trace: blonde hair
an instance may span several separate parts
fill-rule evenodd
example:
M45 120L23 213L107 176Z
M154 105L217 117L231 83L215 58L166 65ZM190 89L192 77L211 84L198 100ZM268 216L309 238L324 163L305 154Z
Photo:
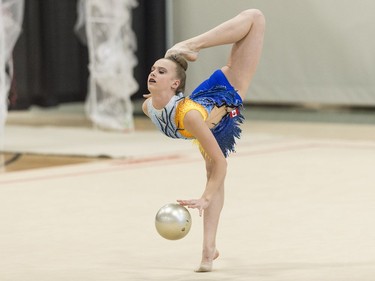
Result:
M186 71L188 67L188 63L187 62L181 55L175 54L167 57L165 58L172 61L176 64L176 74L178 79L180 80L180 84L178 88L176 89L176 93L183 92L185 91L186 79Z

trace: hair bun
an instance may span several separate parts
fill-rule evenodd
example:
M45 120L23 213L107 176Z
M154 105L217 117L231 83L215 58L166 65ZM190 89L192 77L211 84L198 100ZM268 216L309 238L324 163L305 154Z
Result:
M169 58L175 62L179 65L186 71L188 67L188 65L187 61L183 58L184 57L178 54L174 54L167 57Z

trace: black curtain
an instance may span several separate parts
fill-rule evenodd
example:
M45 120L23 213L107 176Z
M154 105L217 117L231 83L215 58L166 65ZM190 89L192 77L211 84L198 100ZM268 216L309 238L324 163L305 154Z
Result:
M139 5L133 12L133 30L136 32L138 48L136 53L138 60L138 64L134 71L134 75L139 84L139 90L133 97L133 99L142 98L143 94L147 93L147 87L146 83L150 68L156 60L164 56L166 49L166 5L164 0L138 0Z
M10 95L10 109L26 109L32 105L46 106L54 106L62 103L84 101L87 93L88 67L88 48L80 42L74 31L74 27L77 17L77 0L26 0L25 5L25 13L23 25L23 31L15 47L13 54L15 74ZM147 91L146 82L149 69L155 60L163 55L165 51L165 0L159 0L151 1L139 0L138 5L133 11L133 29L136 33L138 48L136 53L138 60L138 64L134 71L134 75L140 86L139 91L131 98L135 99L140 98Z

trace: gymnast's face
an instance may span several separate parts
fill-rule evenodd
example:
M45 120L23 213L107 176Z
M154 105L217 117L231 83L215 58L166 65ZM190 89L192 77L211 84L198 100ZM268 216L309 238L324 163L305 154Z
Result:
M171 91L175 92L179 85L181 81L176 78L176 67L175 63L167 59L158 59L151 68L150 73L148 77L148 90L152 93L158 91Z

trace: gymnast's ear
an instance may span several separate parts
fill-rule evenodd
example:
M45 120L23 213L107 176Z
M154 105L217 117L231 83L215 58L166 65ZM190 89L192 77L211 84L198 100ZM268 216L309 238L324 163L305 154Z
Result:
M181 81L179 80L174 80L171 87L173 90L177 90L179 87L181 83Z

